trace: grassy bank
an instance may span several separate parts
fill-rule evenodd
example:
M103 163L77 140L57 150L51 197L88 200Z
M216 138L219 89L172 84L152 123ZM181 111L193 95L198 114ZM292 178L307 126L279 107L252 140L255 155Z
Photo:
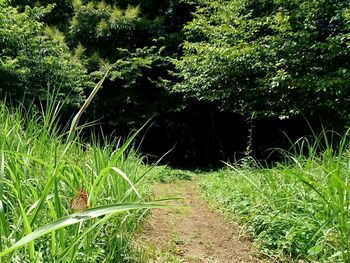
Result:
M146 188L141 181L148 168L143 165L141 157L130 149L131 139L122 143L118 140L105 140L100 144L96 139L84 144L78 137L68 143L64 134L58 132L56 116L58 108L48 106L44 112L17 109L9 110L4 104L0 104L0 262L129 262L128 234L136 227L146 208L153 206L145 203L142 195ZM83 203L83 209L72 209L72 200L76 195L79 188L84 190L87 200L77 198Z
M251 161L241 164L231 165L226 169L218 172L206 174L203 178L202 183L203 190L208 198L215 206L245 223L249 232L250 232L266 254L283 258L301 259L313 262L350 262L350 214L349 210L350 200L349 196L350 192L349 184L350 174L350 154L348 140L349 134L347 133L336 149L332 148L326 136L322 136L312 146L308 140L299 141L294 147L292 153L284 153L285 161L278 164L272 168L266 169ZM299 154L306 151L308 154ZM323 149L321 145L326 145Z

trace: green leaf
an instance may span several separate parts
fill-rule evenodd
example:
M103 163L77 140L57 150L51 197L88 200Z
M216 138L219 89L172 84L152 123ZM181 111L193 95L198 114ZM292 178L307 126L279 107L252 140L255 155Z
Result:
M319 254L322 250L323 249L321 245L315 245L315 246L311 248L308 250L308 254L311 256L315 256Z
M41 227L27 235L18 241L12 246L4 251L0 252L0 258L24 246L30 242L38 238L48 234L59 229L88 220L102 216L112 214L116 214L130 210L143 209L156 208L167 207L163 205L147 203L141 204L116 204L97 207L92 208L82 212L72 214L54 221Z

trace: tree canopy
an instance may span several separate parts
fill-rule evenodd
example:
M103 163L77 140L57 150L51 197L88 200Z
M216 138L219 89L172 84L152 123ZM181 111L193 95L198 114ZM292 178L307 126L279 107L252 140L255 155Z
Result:
M83 99L83 89L89 86L86 69L78 58L72 55L66 43L63 34L57 30L46 25L38 21L42 16L52 11L50 7L46 8L40 7L31 8L27 7L23 12L19 12L16 8L10 7L3 7L0 12L0 87L1 95L20 101L24 99L30 102L35 98L44 100L47 95L48 88L56 89L59 94L59 99L65 100L67 105L72 105L79 106Z
M277 116L282 118L300 114L332 113L342 117L349 115L350 81L350 5L349 1L290 0L286 1L282 0L277 1L269 0L260 1L252 0L222 0L218 1L201 1L192 21L185 26L186 41L183 43L184 55L175 60L179 82L175 84L173 89L187 97L194 97L200 100L211 101L224 110L238 112L249 116L253 111L259 116L266 117Z

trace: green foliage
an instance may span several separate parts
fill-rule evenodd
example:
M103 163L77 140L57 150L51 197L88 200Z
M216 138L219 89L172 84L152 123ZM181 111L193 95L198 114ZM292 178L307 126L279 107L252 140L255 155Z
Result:
M173 182L177 180L192 180L192 179L196 174L196 173L186 170L174 169L166 166L164 167L160 166L155 168L153 172L153 173L154 174L149 177L151 180L155 180L157 182L165 183L169 183Z
M350 214L348 208L350 199L348 183L350 172L349 132L343 138L336 152L330 145L328 136L323 137L327 148L322 150L321 138L316 138L314 145L307 140L302 140L295 144L293 153L285 153L286 162L278 164L273 168L267 169L248 161L236 166L230 166L231 170L224 170L204 177L202 186L208 198L224 211L236 216L246 222L249 229L264 251L269 254L282 255L296 259L306 259L312 262L349 262L349 226ZM300 154L306 150L308 155Z
M130 232L136 228L145 208L151 208L144 201L142 195L146 187L141 184L141 180L149 168L144 166L140 157L135 151L125 149L131 143L131 139L122 144L117 140L103 140L103 147L95 139L85 144L77 136L71 143L66 143L63 136L57 132L57 119L59 107L48 104L45 114L32 111L10 110L1 103L0 108L0 255L0 262L45 262L49 261L78 262L125 262L128 252L128 237ZM71 201L80 187L87 192L89 209L85 211L75 212L71 209Z
M202 0L192 21L185 26L185 33L188 40L183 43L184 55L175 62L181 82L174 86L174 91L182 93L186 97L191 97L216 103L220 108L248 115L255 111L258 116L269 116L287 117L298 114L331 113L344 118L348 116L350 91L349 87L350 67L348 62L350 58L349 44L350 28L349 12L350 6L349 1L326 1L308 0L300 1L242 0L228 1L224 0L212 1Z
M139 14L140 11L138 7L133 7L129 6L126 10L121 10L119 7L110 5L103 2L88 2L84 5L82 1L76 0L74 3L74 14L70 21L69 35L72 42L74 43L79 42L84 46L91 50L93 48L92 53L99 52L104 59L107 56L115 57L116 47L121 47L127 45L131 40L137 23L140 19Z
M22 13L25 9L27 5L32 8L37 7L50 7L52 11L51 12L47 12L42 16L40 17L40 21L47 23L52 26L56 26L61 30L65 31L68 24L68 20L69 20L73 13L73 5L71 0L37 0L33 1L21 0L7 0L12 7L18 7Z
M64 36L57 29L46 26L36 20L52 10L49 8L31 8L27 7L24 12L19 12L16 8L10 7L3 7L0 12L0 90L2 95L5 95L14 100L21 100L25 97L27 103L34 99L45 100L48 89L54 89L60 90L59 99L64 99L68 105L78 106L82 101L83 97L83 88L89 85L86 70L77 58L72 56L64 41Z
M105 68L112 64L114 65L104 85L104 89L98 94L92 112L96 118L103 116L108 126L122 130L131 126L140 125L156 113L159 113L170 105L168 95L158 84L158 78L168 76L167 69L172 66L167 56L171 51L161 46L166 45L175 49L180 40L175 38L174 25L170 22L172 14L167 14L163 5L151 8L153 2L123 1L83 1L77 0L73 2L74 11L67 34L67 41L70 47L73 48L90 73L93 79L99 79Z
M168 1L160 3L156 0L140 1L128 0L112 1L89 1L77 0L71 1L41 0L35 1L11 0L8 4L14 7L18 6L19 14L27 14L26 7L33 17L22 18L38 28L38 33L58 42L51 48L61 49L60 58L65 58L65 54L68 49L64 46L67 45L74 55L67 64L73 71L69 72L64 68L57 68L57 72L48 74L48 76L60 75L48 83L48 79L42 76L38 77L31 74L33 78L20 85L22 89L16 89L16 94L7 92L9 98L22 99L23 92L19 92L24 89L34 97L42 99L35 91L36 87L45 83L55 87L63 85L68 86L73 84L69 75L80 66L90 74L89 79L98 80L108 66L112 64L116 64L104 85L104 90L97 95L96 102L89 113L96 118L103 116L106 124L114 129L118 126L122 130L129 130L130 126L138 126L155 114L167 109L170 104L167 92L158 83L159 77L168 78L168 69L173 67L167 56L176 54L179 50L178 46L182 40L181 28L183 24L189 17L188 5L181 1ZM34 52L41 52L41 46L35 46L25 43L20 48L26 46ZM76 81L74 86L77 90L81 88L80 77L73 77ZM18 83L19 79L13 79L12 75L5 78L3 82L7 85L11 77L13 83ZM27 64L23 63L17 66L18 71L23 69ZM67 91L64 87L61 93L67 95ZM35 62L36 56L28 54ZM42 83L32 83L34 78ZM62 80L59 76L67 76L67 79ZM77 76L86 76L85 71ZM40 57L37 61L45 61ZM47 70L47 64L42 67ZM139 110L145 110L142 115ZM35 39L35 34L31 37ZM40 68L35 65L35 69Z

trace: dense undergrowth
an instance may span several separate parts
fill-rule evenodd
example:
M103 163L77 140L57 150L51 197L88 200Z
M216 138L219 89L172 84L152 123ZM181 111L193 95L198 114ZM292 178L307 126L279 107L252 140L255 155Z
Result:
M313 144L305 139L298 142L293 148L292 153L284 152L285 160L271 168L264 168L252 161L246 161L242 164L228 165L228 169L203 175L202 186L207 197L212 202L220 209L245 222L248 229L266 254L286 259L306 260L312 262L350 262L350 214L349 209L350 203L349 190L350 169L349 132L345 135L336 149L332 147L325 133ZM307 149L308 154L299 154ZM322 145L327 145L322 150Z
M189 181L200 172L198 171L194 171L177 169L164 165L160 166L158 166L154 168L150 174L152 175L148 177L152 183L156 182L157 183L172 183L177 181L178 180L185 180Z
M58 131L57 118L59 107L47 106L44 112L19 108L11 110L0 102L0 262L130 262L128 238L130 232L137 227L140 219L148 208L158 206L145 203L143 195L147 190L147 186L139 183L149 169L142 162L142 158L129 147L133 136L123 143L119 140L101 140L93 139L88 143L83 143L77 135L72 141L66 141L67 135ZM82 187L87 194L89 210L75 211L71 208L71 200Z

